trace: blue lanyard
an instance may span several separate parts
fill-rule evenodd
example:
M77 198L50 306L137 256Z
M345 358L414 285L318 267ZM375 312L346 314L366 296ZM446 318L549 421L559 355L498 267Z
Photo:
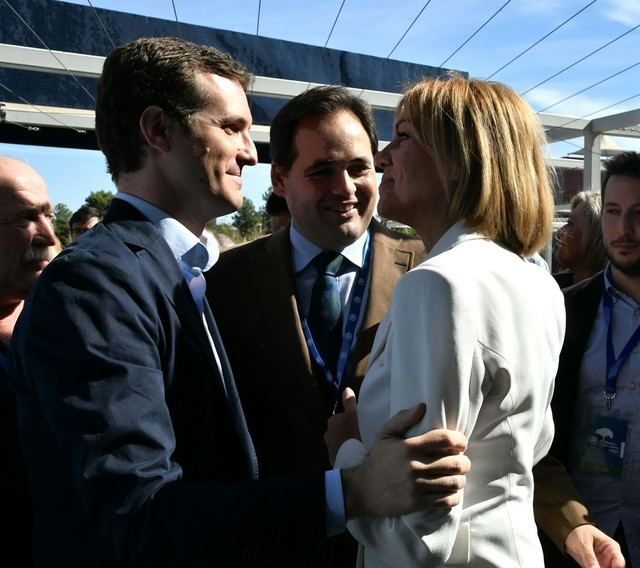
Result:
M603 293L603 315L607 326L606 355L606 376L604 394L608 411L611 409L612 402L616 396L617 382L620 371L624 363L640 341L640 327L637 328L625 345L617 358L615 355L612 338L613 332L612 316L613 302L612 297L606 289Z
M311 356L322 371L328 383L332 385L336 392L339 392L352 345L355 339L355 331L364 301L364 293L368 279L371 255L370 237L368 234L364 249L364 259L362 267L358 272L353 287L351 304L344 332L335 376L326 365L313 340L306 318L301 317L303 332Z

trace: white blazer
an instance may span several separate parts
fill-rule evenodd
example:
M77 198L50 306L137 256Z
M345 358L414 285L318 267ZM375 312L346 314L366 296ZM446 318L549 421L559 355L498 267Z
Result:
M406 515L399 518L359 519L348 522L348 529L364 547L364 568L428 566L515 567L541 568L544 564L533 514L533 465L547 453L554 435L550 403L565 326L563 297L553 278L543 269L459 224L452 226L437 243L424 262L401 278L394 291L390 311L378 330L371 353L369 366L360 394L358 409L362 442L348 439L339 450L335 467L351 467L362 461L384 422L400 410L424 401L428 405L425 417L408 435L415 435L436 428L450 428L464 433L470 442L467 453L472 465L460 505L453 508Z

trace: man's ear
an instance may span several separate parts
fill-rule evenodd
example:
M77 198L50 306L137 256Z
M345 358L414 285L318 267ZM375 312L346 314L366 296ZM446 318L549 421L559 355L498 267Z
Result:
M146 145L150 148L162 152L170 151L170 128L172 127L173 121L160 106L153 105L146 108L142 113L139 120L139 127L141 136Z
M281 197L286 197L285 182L285 178L288 177L288 173L284 169L283 167L278 165L279 164L272 163L271 168L271 183L273 192L277 195Z

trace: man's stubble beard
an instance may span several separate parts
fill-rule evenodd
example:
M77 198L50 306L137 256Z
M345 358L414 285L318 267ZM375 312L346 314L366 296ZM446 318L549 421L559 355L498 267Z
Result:
M630 263L623 263L615 259L615 255L611 254L609 247L605 247L608 259L609 259L613 267L614 267L619 271L627 276L640 278L640 256L629 264Z

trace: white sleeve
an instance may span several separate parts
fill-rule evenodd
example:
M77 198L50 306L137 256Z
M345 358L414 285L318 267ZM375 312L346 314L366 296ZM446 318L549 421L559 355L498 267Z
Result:
M389 381L389 417L420 402L426 402L427 411L421 423L407 434L412 436L437 428L446 428L460 431L469 437L474 427L483 398L481 389L484 373L481 351L477 343L473 312L465 299L464 290L456 289L454 283L435 270L422 268L409 273L397 284L390 311L391 324L383 355L373 361L365 379L374 390L376 381ZM458 534L462 504L450 509L437 509L395 518L366 518L350 521L347 526L359 542L396 566L425 565L440 565L450 557ZM343 449L345 463L356 454L361 453L352 445Z

